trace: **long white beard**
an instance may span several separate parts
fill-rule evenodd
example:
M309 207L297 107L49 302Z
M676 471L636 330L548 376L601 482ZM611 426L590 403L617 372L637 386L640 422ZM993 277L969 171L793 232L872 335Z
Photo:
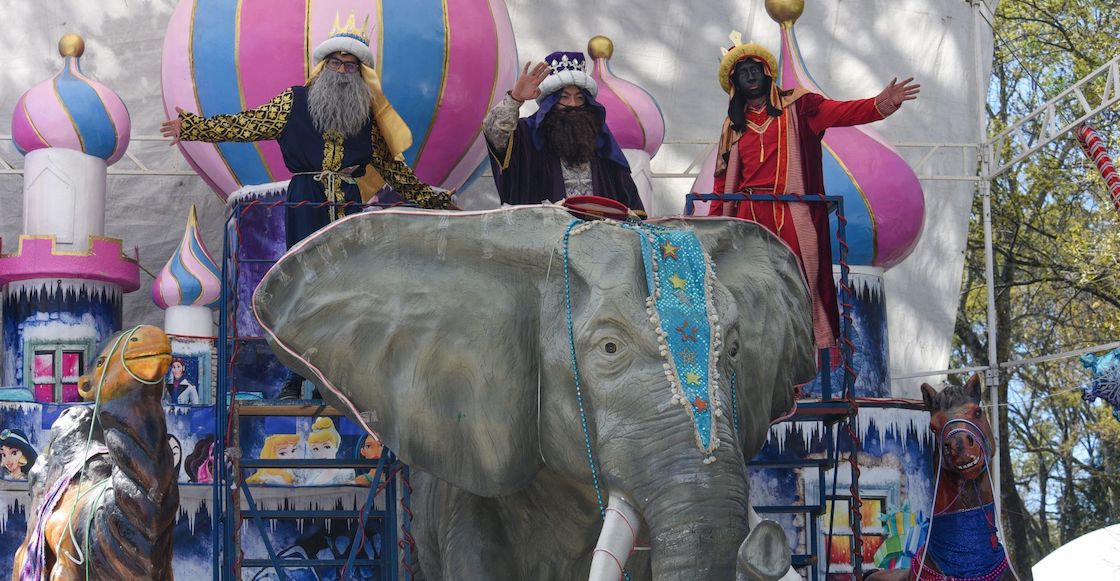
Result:
M308 109L315 128L321 132L337 132L346 137L356 135L370 119L370 90L359 74L343 74L324 68L312 83L308 91Z

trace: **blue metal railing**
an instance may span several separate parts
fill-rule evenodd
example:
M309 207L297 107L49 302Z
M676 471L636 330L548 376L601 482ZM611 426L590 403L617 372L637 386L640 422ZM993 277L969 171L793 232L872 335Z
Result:
M236 320L239 304L240 264L273 264L273 259L241 257L238 241L239 223L246 210L254 207L266 210L307 204L255 200L236 202L230 209L225 225L222 254L222 273L215 410L215 457L215 480L213 484L211 541L213 549L212 565L215 579L239 579L240 568L272 569L281 581L289 579L285 570L295 568L338 568L341 579L358 578L359 571L375 568L380 579L397 581L399 572L397 557L400 545L404 546L405 579L411 578L407 566L410 562L409 544L398 541L397 504L398 473L407 477L407 469L387 448L378 460L279 460L239 459L240 442L234 441L240 416L235 408L240 405L232 372L239 345L262 342L263 338L239 336ZM344 468L375 469L375 476L361 508L356 510L334 510L259 509L251 488L245 484L245 470L268 468ZM290 559L273 547L265 521L311 519L347 520L354 523L354 534L343 558L327 559L306 558ZM243 521L251 521L262 539L268 559L243 558L240 545L240 533ZM358 557L363 545L373 541L366 538L366 523L378 523L382 551L372 559ZM276 410L253 415L297 415L283 408L307 406L286 406L275 402ZM376 511L374 500L380 495L386 508ZM324 406L315 406L314 413L323 411ZM242 495L247 509L241 510ZM404 506L408 510L407 491Z

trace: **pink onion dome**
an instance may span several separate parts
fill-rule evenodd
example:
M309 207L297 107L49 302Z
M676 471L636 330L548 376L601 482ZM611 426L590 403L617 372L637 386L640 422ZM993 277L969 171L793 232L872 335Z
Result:
M60 39L58 46L63 63L61 70L48 79L32 87L18 99L12 117L12 139L17 149L24 154L35 150L54 147L74 150L104 159L110 166L122 157L129 143L131 126L129 114L120 97L106 86L84 75L81 70L80 60L84 52L84 40L78 34L67 34Z
M199 235L196 210L192 204L182 239L177 249L155 279L152 286L152 299L162 310L172 306L200 306L213 307L217 305L220 298L221 284L221 272L204 245Z
M888 268L904 259L914 248L921 234L925 207L922 187L912 168L882 136L869 125L829 128L823 139L823 161L827 194L844 196L847 225L848 260L849 264L868 265ZM803 8L801 0L766 0L766 9L771 18L781 24L781 47L778 85L785 90L802 88L827 96L812 78L798 47L794 25Z
M474 176L487 155L481 127L485 114L502 100L517 78L517 57L512 25L504 0L411 0L396 2L372 2L360 0L304 1L246 0L179 0L169 22L163 48L162 84L165 113L173 117L177 107L204 116L235 113L262 105L291 86L304 85L316 64L313 51L330 36L336 19L353 15L357 23L368 21L369 29L353 36L367 42L384 94L411 131L412 143L403 153L406 162L423 182L451 189L460 188ZM252 143L219 143L183 142L178 145L189 164L223 200L241 187L285 180L291 178L275 140Z
M602 35L590 38L587 49L588 55L595 63L591 75L599 87L596 100L606 108L606 123L622 149L644 150L651 158L655 155L664 141L666 128L663 114L655 99L646 91L637 85L615 76L610 70L609 63L614 51L613 41Z

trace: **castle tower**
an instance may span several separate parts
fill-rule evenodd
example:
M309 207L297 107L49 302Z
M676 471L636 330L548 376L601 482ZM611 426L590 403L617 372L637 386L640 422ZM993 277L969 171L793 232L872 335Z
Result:
M168 398L171 403L186 405L203 405L212 403L214 368L215 333L212 309L219 305L221 290L221 273L199 235L196 208L191 206L181 243L152 283L152 299L156 305L165 310L164 329L171 339L173 360L168 381Z
M129 257L122 253L122 240L104 237L106 169L123 155L130 138L130 118L122 101L112 90L82 74L80 62L85 42L77 34L67 34L58 43L63 62L60 71L21 95L12 114L13 144L24 156L23 232L8 253L0 253L0 289L3 319L3 359L0 385L8 387L2 397L46 402L78 400L77 377L85 372L100 343L122 327L122 294L139 288L138 254Z
M637 187L645 209L650 216L677 215L682 211L682 204L675 198L663 200L656 198L652 183L651 160L663 143L666 129L664 117L655 99L645 90L633 83L615 76L610 69L609 62L614 52L614 44L607 36L595 36L588 41L587 54L594 64L590 74L600 88L596 100L606 108L606 122L631 167L632 177Z

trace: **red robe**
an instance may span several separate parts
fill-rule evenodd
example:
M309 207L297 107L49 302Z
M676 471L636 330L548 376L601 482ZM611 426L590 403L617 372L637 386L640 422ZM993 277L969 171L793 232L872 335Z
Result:
M714 193L734 193L750 189L758 193L797 194L811 196L824 193L821 140L826 128L858 125L882 119L896 110L880 97L851 101L830 101L818 94L797 90L782 98L782 114L771 118L764 109L747 111L747 129L741 133L731 129L729 120L725 121L714 185ZM813 303L814 336L817 346L822 348L835 345L839 332L837 297L831 266L831 248L828 227L828 213L825 204L748 201L737 203L731 215L760 223L786 241L799 257L806 277ZM729 187L727 180L727 169L737 167L737 180ZM722 202L712 202L710 215L723 215ZM730 154L736 152L739 159L732 160Z

